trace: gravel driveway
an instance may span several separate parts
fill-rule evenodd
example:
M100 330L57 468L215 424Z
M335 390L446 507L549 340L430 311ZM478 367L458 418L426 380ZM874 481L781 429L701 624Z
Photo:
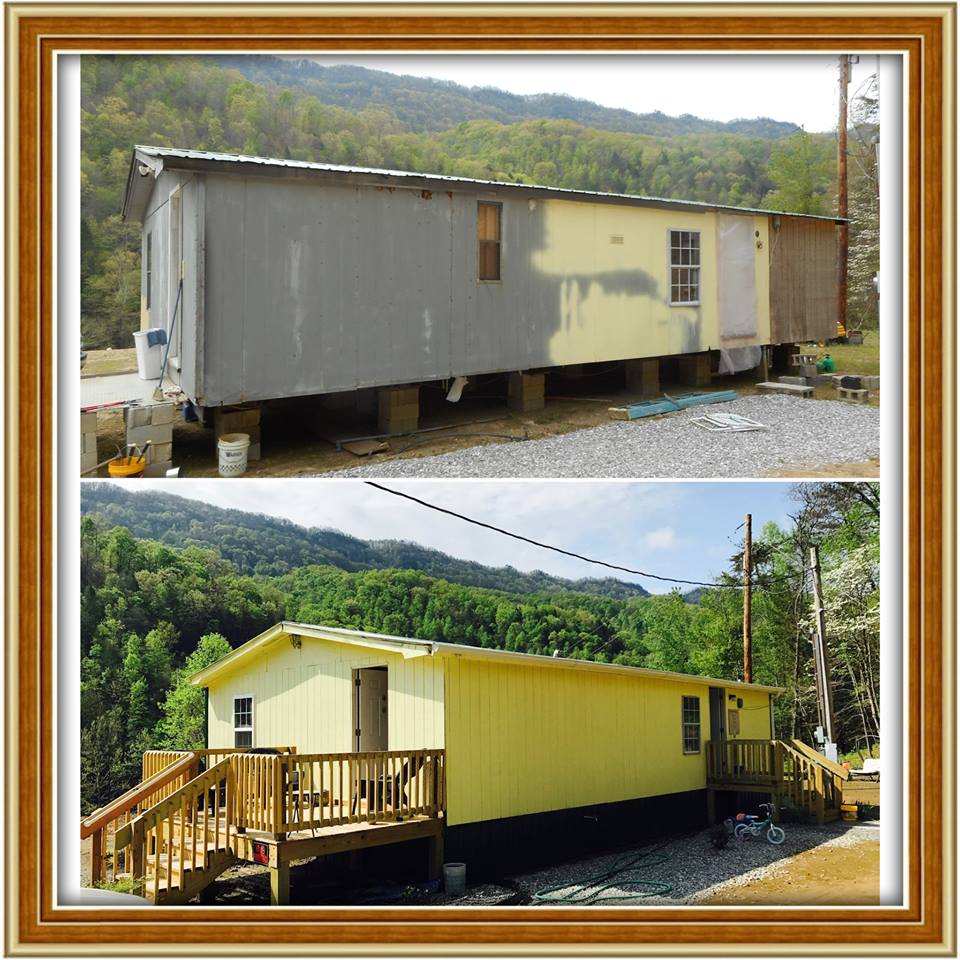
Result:
M860 463L880 456L880 408L842 402L771 395L742 397L738 400L638 421L613 421L609 424L537 440L482 445L432 457L372 461L371 465L325 474L336 477L684 477L697 478L759 476L779 469ZM745 433L710 433L689 421L713 411L738 414L766 425L766 431Z
M878 841L880 832L878 820L850 825L838 821L821 827L785 823L786 839L782 845L775 846L760 838L730 842L724 850L716 851L710 842L711 830L625 854L610 855L567 863L512 879L526 898L558 886L552 895L585 902L596 902L600 905L673 905L696 902L721 887L744 885L775 873L786 859L813 848L823 849L825 845L854 848L865 841ZM592 880L609 872L619 863L627 863L636 856L642 858L635 867L591 887ZM637 899L631 897L643 889L644 881L670 886L669 893Z

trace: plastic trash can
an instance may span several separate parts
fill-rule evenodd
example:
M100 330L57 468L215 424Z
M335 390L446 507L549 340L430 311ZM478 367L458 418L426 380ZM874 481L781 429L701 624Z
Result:
M138 331L133 333L135 343L138 373L141 380L156 380L160 378L163 355L163 344L158 342L151 347L148 342L148 335L151 331Z

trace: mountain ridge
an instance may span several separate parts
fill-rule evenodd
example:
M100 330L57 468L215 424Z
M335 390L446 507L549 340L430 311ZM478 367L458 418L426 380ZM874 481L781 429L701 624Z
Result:
M364 540L334 529L305 527L284 519L237 509L221 508L173 494L126 491L113 484L85 482L81 491L81 516L99 514L111 526L125 526L134 536L180 547L192 545L215 549L223 558L235 564L240 573L278 577L304 566L329 565L350 572L380 569L415 570L453 583L523 594L546 593L573 593L619 599L650 596L641 585L610 578L565 579L540 571L519 571L509 566L495 567L459 558L406 540Z

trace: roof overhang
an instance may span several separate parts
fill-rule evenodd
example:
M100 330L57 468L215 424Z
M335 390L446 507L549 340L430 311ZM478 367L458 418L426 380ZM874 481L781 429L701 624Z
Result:
M238 647L229 654L194 675L191 679L192 685L207 686L211 681L229 673L255 653L264 652L284 638L294 639L304 637L366 648L400 656L407 659L433 654L437 645L423 641L299 623L283 621Z
M547 667L553 669L577 670L638 678L642 677L700 686L714 686L728 689L745 690L776 695L783 692L785 688L614 664L579 659L541 656L502 650L428 641L287 621L282 621L190 678L193 685L206 686L212 681L226 675L258 651L262 652L283 638L304 637L371 649L408 659L424 656L436 656L505 663L519 667Z
M132 153L121 215L123 220L134 219L142 222L145 218L146 205L153 191L155 182L164 168L163 159L159 156L136 147Z

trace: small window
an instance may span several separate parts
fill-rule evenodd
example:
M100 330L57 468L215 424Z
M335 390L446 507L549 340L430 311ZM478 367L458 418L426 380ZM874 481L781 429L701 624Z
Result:
M700 300L700 233L696 231L688 231L670 230L670 304L675 305L699 304Z
M501 227L502 203L478 202L478 278L482 281L499 281L501 277Z
M146 239L146 258L145 282L146 286L145 295L145 305L147 310L151 309L152 276L152 233L148 233Z
M701 748L700 701L698 697L683 696L682 701L682 728L683 754L694 754L699 753Z
M253 696L234 697L233 705L234 746L240 748L253 746Z

